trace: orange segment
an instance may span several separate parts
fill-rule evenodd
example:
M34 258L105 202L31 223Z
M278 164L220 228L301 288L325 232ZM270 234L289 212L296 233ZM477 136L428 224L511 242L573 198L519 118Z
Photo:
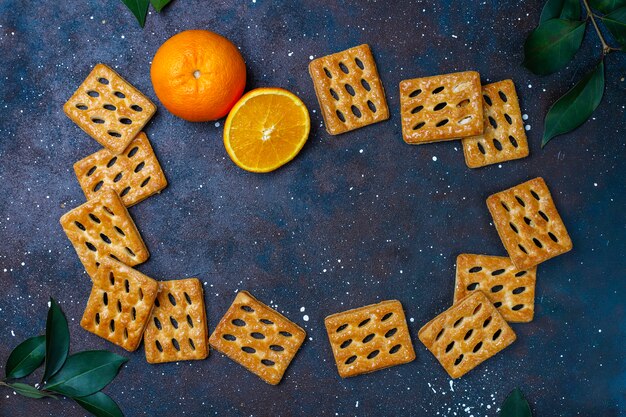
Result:
M224 144L228 154L235 164L247 171L263 173L273 171L293 159L300 151L308 138L310 127L310 120L308 111L305 105L297 96L286 90L278 88L260 88L251 91L244 95L235 105L229 114L224 127Z

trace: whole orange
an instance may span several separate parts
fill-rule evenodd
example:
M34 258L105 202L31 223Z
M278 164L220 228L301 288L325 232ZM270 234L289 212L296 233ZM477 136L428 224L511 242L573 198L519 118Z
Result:
M214 120L225 116L242 95L246 82L246 69L244 60L236 46L223 36L204 30L189 30L174 35L159 48L154 57L151 67L151 77L154 90L161 103L173 114L188 121L198 122Z

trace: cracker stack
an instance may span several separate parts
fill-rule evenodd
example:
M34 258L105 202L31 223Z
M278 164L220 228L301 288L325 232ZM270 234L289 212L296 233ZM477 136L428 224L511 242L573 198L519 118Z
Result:
M88 201L64 214L59 221L93 282L93 286L81 323L83 328L129 351L137 350L146 329L146 356L151 363L175 360L204 358L208 353L206 319L201 284L196 280L173 281L160 283L130 267L148 260L149 252L127 208L162 190L168 184L147 136L141 130L157 109L150 100L106 65L98 64L64 106L67 116L105 148L74 163L74 171ZM150 324L157 322L160 317L164 323L167 340L158 338ZM178 299L181 307L163 306L163 287L168 300ZM193 306L181 305L193 302Z
M529 156L529 151L520 109L513 81L507 80L481 86L479 73L472 71L407 80L400 82L400 94L403 138L408 144L417 144L462 139L465 159L468 167L475 168Z
M469 254L462 254L457 257L454 302L450 308L423 326L419 332L418 337L433 354L452 378L458 378L515 341L516 335L506 322L531 322L534 316L535 284L538 264L572 249L572 242L557 211L545 181L539 177L504 191L492 195L486 200L498 233L510 257Z
M481 86L479 72L466 71L456 73L404 80L399 85L402 131L405 142L411 144L420 144L461 139L467 167L475 168L529 156L529 150L515 86L510 79ZM384 89L369 45L365 44L315 59L308 66L327 132L333 136L389 119L389 114Z

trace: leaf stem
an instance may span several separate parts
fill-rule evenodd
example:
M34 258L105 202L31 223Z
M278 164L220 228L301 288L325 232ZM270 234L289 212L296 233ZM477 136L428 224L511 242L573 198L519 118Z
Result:
M587 0L582 0L587 12L587 15L590 19L601 42L603 51L603 56L611 52L615 48L611 48L606 42L598 26L594 16L595 16L590 7Z
M38 389L40 388L33 387L43 394L45 395L56 399L56 393L43 389ZM14 389L10 384L5 382L5 380L0 380L0 386L4 386L12 390L14 390Z

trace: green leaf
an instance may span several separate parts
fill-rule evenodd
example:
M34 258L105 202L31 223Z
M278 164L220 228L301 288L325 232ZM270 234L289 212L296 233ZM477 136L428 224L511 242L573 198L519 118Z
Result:
M532 417L530 407L519 388L516 388L510 393L504 402L501 408L500 413L500 417Z
M42 381L46 381L61 369L68 355L70 339L67 320L63 312L55 300L51 298L48 313L46 327L46 359L45 369Z
M585 21L571 21L560 19L552 19L543 23L534 30L527 38L524 47L525 57L523 65L534 73L540 75L544 75L552 73L564 67L573 57L581 45L585 30Z
M136 18L142 28L144 27L147 13L150 2L150 0L122 0L123 3L129 8Z
M168 4L173 0L150 0L150 2L157 12L159 12Z
M626 7L626 0L588 0L589 4L592 8L600 11L604 13L609 13L621 7Z
M581 7L580 0L564 0L563 7L560 16L561 19L572 20L579 20L581 17L581 11L582 13Z
M626 7L622 7L605 16L601 18L602 20L617 42L619 42L622 46L626 48Z
M44 385L45 389L59 393L73 398L87 396L92 394L100 390L110 383L115 377L119 371L119 368L128 360L126 358L104 350L97 350L93 351L84 351L70 356L61 370Z
M556 19L560 17L563 9L563 5L565 0L547 0L542 10L540 17L540 24L544 23L544 22L552 19Z
M20 344L12 351L7 361L5 368L6 379L21 378L30 374L43 363L45 356L45 343L46 339L44 335L41 336L31 337Z
M543 7L540 17L540 24L552 19L557 19L559 18L567 20L580 20L582 9L580 4L580 0L548 0Z
M107 395L101 392L97 392L88 396L74 398L75 401L82 407L97 417L123 417L123 414L118 405Z
M589 73L582 79L569 91L552 105L545 118L544 131L542 143L542 148L554 137L571 131L583 124L591 115L599 104L602 98L604 90L604 65L602 60L594 70Z
M17 383L5 384L12 389L17 393L23 396L31 398L38 398L36 399L47 397L57 399L54 395L43 392L38 390L34 387L23 383L15 382Z

